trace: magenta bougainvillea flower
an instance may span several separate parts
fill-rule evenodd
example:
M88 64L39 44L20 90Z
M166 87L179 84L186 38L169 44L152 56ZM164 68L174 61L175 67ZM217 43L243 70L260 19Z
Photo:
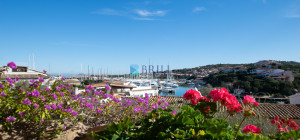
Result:
M96 112L97 113L99 114L103 112L102 111L101 109L97 109Z
M40 77L38 79L40 82L44 82L44 79Z
M60 109L62 109L62 107L63 103L60 103L56 106Z
M45 109L50 110L51 110L51 107L47 104L44 105Z
M1 95L3 97L7 96L6 95L5 92L1 92L0 96Z
M21 116L23 116L27 113L23 112L19 112L20 117Z
M24 98L23 104L25 104L30 105L31 103L31 101L30 100L26 98L25 100Z
M39 107L39 105L35 103L34 106L35 109Z
M15 63L14 62L10 62L6 65L9 67L13 69L16 69L17 67Z
M55 104L51 104L51 108L52 110L56 110L57 106Z
M62 89L60 87L56 87L56 90L59 91Z
M108 90L110 90L110 86L107 84L106 83L105 88Z
M10 116L6 118L6 121L9 122L15 121L17 119L14 117Z
M174 111L176 110L172 111L172 115L175 116L176 115L176 111Z

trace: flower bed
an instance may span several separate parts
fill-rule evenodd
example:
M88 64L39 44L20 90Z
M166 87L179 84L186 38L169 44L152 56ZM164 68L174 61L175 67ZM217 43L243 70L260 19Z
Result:
M259 127L251 124L247 124L241 129L242 124L250 117L255 117L255 107L259 106L259 103L255 101L255 99L247 95L244 98L241 105L233 95L229 94L227 90L223 88L224 89L218 89L212 90L209 95L213 98L202 97L198 91L192 90L187 91L182 98L184 98L191 101L191 104L183 106L181 112L173 111L169 109L157 109L153 110L146 116L136 123L131 122L128 118L118 122L115 122L108 126L105 130L90 134L89 136L96 139L230 139L299 139L300 135L298 127L292 119L281 119L277 118L270 122L279 125L285 123L284 128L280 126L277 133L266 136L263 135ZM215 119L214 114L218 112L218 108L223 106L227 107L228 114L225 119ZM229 124L226 120L228 117L232 117L238 114L243 114L242 122L236 122L236 126L232 127Z

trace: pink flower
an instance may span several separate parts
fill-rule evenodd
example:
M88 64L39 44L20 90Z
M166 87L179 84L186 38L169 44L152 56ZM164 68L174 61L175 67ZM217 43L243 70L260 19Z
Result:
M256 125L246 125L242 131L242 133L246 133L253 132L251 133L261 134L261 132L260 128L255 126Z
M56 90L59 91L62 89L60 87L56 87Z
M110 90L110 86L106 84L105 87L107 90Z
M44 79L39 77L38 79L40 82L44 82Z
M62 107L63 103L60 103L56 106L60 109L62 109Z
M46 87L45 90L49 92L50 91L49 87Z
M16 69L17 67L15 63L14 62L10 62L6 65L13 69Z
M42 72L46 74L48 72L46 70L42 70L44 71Z
M44 96L41 96L41 101L45 101L46 100Z
M255 99L248 95L244 96L243 104L244 103L246 105L251 103L255 103L256 102Z
M176 110L172 111L173 116L177 115L176 114L176 111L174 111Z
M279 117L277 117L271 121L270 122L270 123L275 124L279 119Z
M199 98L201 98L201 96L199 92L195 90L191 89L187 91L186 92L183 96L183 99L191 100L191 103L195 105L196 104L198 103Z
M279 127L278 132L289 132L289 130L288 129L280 128Z
M198 101L201 102L211 101L210 100L210 99L204 96L200 97Z
M54 104L51 104L51 108L52 110L56 110L57 108L58 107Z
M253 107L256 107L260 104L258 102L254 102L253 105Z
M35 103L34 106L35 109L39 107L39 105Z
M25 104L30 105L31 103L31 101L30 100L26 98L25 100L24 98L23 104Z
M89 86L86 86L86 89L94 90L94 86L93 88L90 84Z
M53 93L53 99L56 100L57 100L57 96L56 93Z
M72 111L71 114L76 117L78 114L76 111Z
M97 91L93 92L96 94L94 95L99 95L101 94Z
M97 109L96 112L97 113L102 113L102 110L101 109Z
M17 119L11 116L8 117L6 119L7 122L15 121Z
M50 110L52 108L47 104L44 105L45 109Z
M3 97L7 96L6 95L5 92L1 92L0 96L1 95Z
M23 112L19 112L20 117L21 116L23 116L27 113Z
M214 102L221 100L225 101L223 100L225 100L225 96L229 94L227 89L223 88L219 89L216 89L212 90L209 94L212 98Z
M15 77L14 83L15 82L16 82L20 80L18 77Z

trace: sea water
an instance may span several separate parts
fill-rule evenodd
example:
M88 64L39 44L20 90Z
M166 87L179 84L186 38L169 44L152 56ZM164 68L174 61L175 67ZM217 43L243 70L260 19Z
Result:
M195 87L193 86L180 86L175 89L175 93L163 93L163 92L158 95L160 96L174 96L183 97L183 95L186 91L191 89L195 89Z

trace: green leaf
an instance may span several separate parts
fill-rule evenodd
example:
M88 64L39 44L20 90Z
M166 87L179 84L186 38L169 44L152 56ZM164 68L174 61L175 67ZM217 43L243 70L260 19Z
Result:
M113 133L112 140L116 140L120 137L118 135L114 134Z
M184 124L188 124L193 125L194 123L193 119L192 119L188 117L186 117L184 116L182 120L183 125Z

